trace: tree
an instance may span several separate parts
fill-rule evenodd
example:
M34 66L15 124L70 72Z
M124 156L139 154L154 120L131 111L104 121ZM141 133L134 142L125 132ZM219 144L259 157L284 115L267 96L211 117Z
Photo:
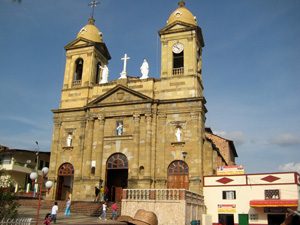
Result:
M23 1L21 0L12 0L13 4L14 2L18 2L19 4Z
M0 218L9 219L16 219L18 215L18 207L21 205L15 201L17 198L16 194L14 193L14 189L13 182L9 175L6 174L4 169L0 169ZM2 149L0 149L0 165L2 165L1 157L2 153Z

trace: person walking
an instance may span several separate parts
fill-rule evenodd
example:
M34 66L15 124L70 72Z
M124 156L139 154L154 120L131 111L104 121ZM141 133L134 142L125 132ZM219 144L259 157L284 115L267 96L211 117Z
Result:
M95 188L95 197L94 201L99 201L99 197L100 189L96 187Z
M106 211L108 208L107 209L107 204L105 201L100 209L101 210L102 208L102 214L99 218L101 221L102 217L104 217L105 220L107 220L106 217Z
M106 201L104 198L104 196L105 190L103 186L101 186L100 190L100 194L101 196L100 201Z
M108 186L105 186L104 195L104 201L108 201L108 199L107 195L109 191L110 190L106 187Z
M53 208L52 206L51 217L51 221L54 221L54 224L56 224L56 218L58 210L57 202L55 202Z
M66 209L64 215L69 215L70 217L70 209L71 201L69 196L68 199L66 203Z
M113 220L114 216L116 221L117 219L117 205L115 201L114 204L112 206L112 215L111 220Z
M52 221L51 218L51 214L49 213L47 213L45 217L44 225L45 224L46 225L50 225L51 221Z

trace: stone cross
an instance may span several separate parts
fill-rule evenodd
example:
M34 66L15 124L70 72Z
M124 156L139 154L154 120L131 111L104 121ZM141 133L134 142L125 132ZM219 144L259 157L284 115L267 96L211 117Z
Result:
M121 75L120 79L122 79L127 78L127 74L126 70L127 64L127 60L128 60L131 58L126 55L128 54L126 54L123 56L125 57L120 59L125 61L124 62L123 71L119 74Z

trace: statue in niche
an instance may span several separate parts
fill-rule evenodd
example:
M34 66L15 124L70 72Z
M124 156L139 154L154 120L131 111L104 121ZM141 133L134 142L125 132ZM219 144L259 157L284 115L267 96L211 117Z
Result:
M102 73L102 81L101 79L100 84L107 83L108 82L108 78L109 70L107 66L108 65L104 65L104 67L103 67L99 65L99 67L103 70Z
M72 135L70 134L69 133L66 141L67 141L67 146L70 147L72 143Z
M143 76L139 79L146 79L148 78L149 70L149 65L146 59L144 59L142 66L140 68L142 75Z
M175 134L176 137L178 142L182 141L181 140L181 132L180 128L177 128L177 130Z
M117 136L119 136L123 135L123 126L122 121L117 121L117 125L116 130Z

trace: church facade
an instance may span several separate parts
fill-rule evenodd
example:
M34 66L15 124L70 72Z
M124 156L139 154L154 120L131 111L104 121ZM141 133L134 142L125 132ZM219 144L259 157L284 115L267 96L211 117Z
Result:
M98 29L94 24L95 20L91 17L88 24L80 30L75 40L66 46L66 62L64 79L59 109L53 110L54 116L54 125L50 164L49 180L54 180L54 186L50 191L48 199L65 199L72 194L72 200L94 200L95 187L107 186L109 190L108 198L113 201L120 201L123 189L166 189L183 188L201 194L203 193L203 176L215 174L217 166L232 165L237 155L233 144L227 146L225 141L225 147L228 157L223 157L223 150L218 149L211 134L207 134L205 127L206 114L207 110L205 106L206 101L203 94L201 59L204 42L202 32L193 14L185 8L185 2L179 1L179 7L170 15L167 26L158 31L161 42L161 73L159 79L150 78L144 73L142 79L128 76L126 72L126 63L120 79L108 81L106 67L111 57Z

